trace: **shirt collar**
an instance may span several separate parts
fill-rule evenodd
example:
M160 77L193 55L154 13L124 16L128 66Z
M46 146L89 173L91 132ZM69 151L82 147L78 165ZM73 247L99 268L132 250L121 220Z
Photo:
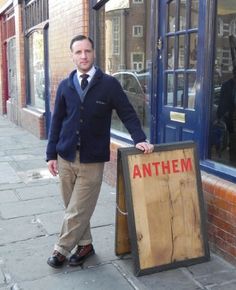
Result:
M93 67L87 72L86 73L88 76L89 74L88 81L90 81L94 75L96 71L96 70L95 66L91 66ZM77 71L77 76L80 82L81 80L80 76L83 74L85 73L83 73L78 70Z

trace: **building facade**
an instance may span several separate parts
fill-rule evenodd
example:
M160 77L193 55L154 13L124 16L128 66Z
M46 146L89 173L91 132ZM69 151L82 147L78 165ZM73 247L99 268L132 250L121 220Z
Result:
M0 113L7 115L9 119L30 131L40 138L47 138L57 85L74 68L70 58L69 43L72 37L78 34L90 35L95 42L97 64L107 73L117 78L121 83L135 109L150 142L157 144L194 140L197 144L204 194L208 216L208 228L209 240L212 248L229 261L236 263L236 105L234 82L230 81L233 85L224 85L228 80L232 79L232 72L236 64L236 2L232 0L94 0L63 1L42 0L0 0L1 46ZM118 147L131 145L131 138L114 113L112 119L111 161L106 164L105 180L114 185L116 181L116 152Z

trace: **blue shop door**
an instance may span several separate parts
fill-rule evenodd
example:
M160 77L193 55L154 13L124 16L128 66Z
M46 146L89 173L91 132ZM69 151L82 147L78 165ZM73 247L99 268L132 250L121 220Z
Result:
M158 89L159 95L157 99L158 112L157 133L158 143L165 143L189 140L198 141L201 127L200 110L201 103L200 94L199 68L200 62L198 58L199 51L199 1L193 0L171 0L173 1L162 0L160 3L159 33L160 37L158 44L159 53L158 60L158 66L159 70L158 77Z

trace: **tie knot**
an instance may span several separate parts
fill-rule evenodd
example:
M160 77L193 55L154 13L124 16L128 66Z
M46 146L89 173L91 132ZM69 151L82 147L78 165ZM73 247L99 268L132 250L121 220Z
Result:
M82 74L79 76L83 79L81 80L85 80L90 76L88 74Z
M88 79L89 75L87 74L82 74L80 77L82 78L81 82L81 86L82 90L85 90L86 86L87 88L88 83Z

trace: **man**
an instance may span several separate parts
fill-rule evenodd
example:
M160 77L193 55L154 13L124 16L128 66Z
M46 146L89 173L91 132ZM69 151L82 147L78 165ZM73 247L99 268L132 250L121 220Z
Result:
M221 91L220 96L219 103L217 111L217 116L219 120L223 120L226 124L229 136L229 155L230 165L236 166L236 108L236 67L234 67L232 73L233 73L233 77L223 83L221 87Z
M104 162L109 161L110 153L110 130L112 110L115 109L118 115L130 133L136 147L146 153L153 152L153 145L146 142L146 138L136 114L117 80L113 77L103 73L100 69L94 66L94 44L90 38L79 34L71 40L70 46L72 58L77 70L72 71L68 78L62 81L59 85L57 92L47 148L47 158L49 170L54 177L59 173L61 190L65 208L65 214L59 238L52 255L47 261L50 266L57 268L62 266L73 249L77 246L76 252L69 257L69 266L80 266L94 251L90 229L90 219L94 211L102 182Z

